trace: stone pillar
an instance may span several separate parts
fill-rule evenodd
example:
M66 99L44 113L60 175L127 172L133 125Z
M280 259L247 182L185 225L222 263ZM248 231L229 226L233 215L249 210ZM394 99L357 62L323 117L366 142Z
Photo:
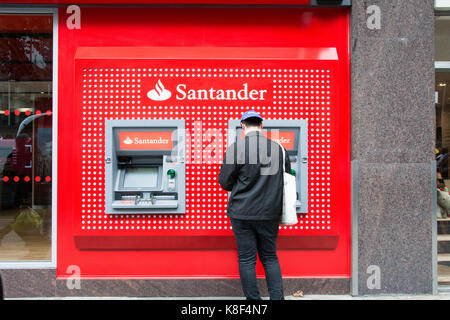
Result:
M432 294L435 288L433 280L435 276L433 234L433 197L436 193L433 183L435 132L434 81L434 0L353 0L352 5L351 29L352 67L352 142L353 190L352 295L393 294Z

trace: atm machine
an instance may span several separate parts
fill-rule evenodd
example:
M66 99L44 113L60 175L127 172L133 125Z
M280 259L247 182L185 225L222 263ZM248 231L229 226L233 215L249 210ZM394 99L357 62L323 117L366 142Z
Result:
M163 213L178 214L185 214L185 142L184 137L185 127L184 120L105 120L105 213L110 214L159 214Z
M296 176L297 198L297 213L308 213L308 124L307 120L263 120L263 133L270 139L275 140L285 147L290 159L292 172ZM229 123L228 140L230 145L239 139L243 139L244 135L241 126L240 120L231 119Z

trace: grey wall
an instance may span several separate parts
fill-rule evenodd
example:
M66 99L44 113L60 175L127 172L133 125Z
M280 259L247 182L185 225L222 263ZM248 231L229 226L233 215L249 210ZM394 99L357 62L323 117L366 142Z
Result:
M434 88L434 0L354 0L352 10L352 149L354 196L354 231L357 236L353 238L353 294L365 295L389 293L433 293L432 225L432 172L430 168L434 159L435 129ZM381 10L381 29L369 29L366 23L368 16L367 7L376 4ZM375 283L371 277L379 267L379 288L370 288L366 282Z

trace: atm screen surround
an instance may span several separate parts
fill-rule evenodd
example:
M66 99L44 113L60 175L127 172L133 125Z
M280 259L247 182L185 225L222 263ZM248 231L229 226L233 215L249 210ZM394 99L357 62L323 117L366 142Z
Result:
M185 214L185 129L184 120L160 120L153 119L151 120L105 120L105 212L109 214L158 214L162 213L179 214Z

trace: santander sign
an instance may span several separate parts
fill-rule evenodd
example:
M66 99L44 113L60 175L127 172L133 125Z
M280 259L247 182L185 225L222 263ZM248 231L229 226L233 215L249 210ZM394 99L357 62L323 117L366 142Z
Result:
M176 92L175 96L176 100L242 100L240 101L249 100L265 100L266 98L267 90L260 90L250 89L248 83L243 83L241 88L235 89L224 89L211 87L203 89L194 89L190 88L185 84L178 84L176 87ZM166 89L159 79L154 88L147 93L148 98L155 101L162 101L167 100L172 97L172 93Z
M121 150L168 150L173 149L172 131L121 131L117 134L119 135L120 147Z

